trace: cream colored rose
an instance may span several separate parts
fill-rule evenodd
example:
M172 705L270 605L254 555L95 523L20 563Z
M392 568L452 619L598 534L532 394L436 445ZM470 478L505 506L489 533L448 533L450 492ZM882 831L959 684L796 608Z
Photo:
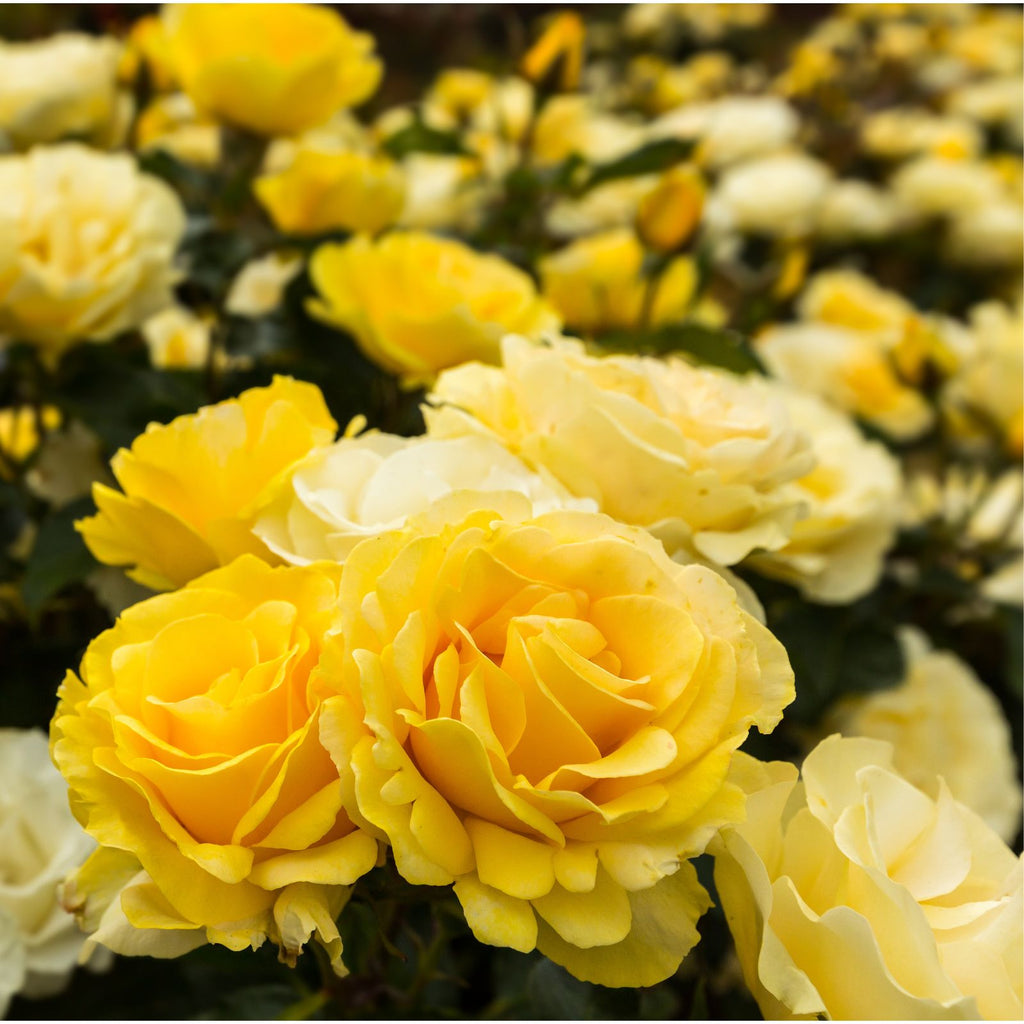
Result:
M160 368L200 368L206 365L210 343L210 323L181 306L172 306L149 318L143 325L141 330L149 351L152 364Z
M302 270L302 256L285 252L275 252L253 260L244 265L233 281L225 302L225 311L238 316L259 317L271 312L279 306L288 285Z
M1020 306L1013 308L992 300L974 307L970 312L971 344L956 372L947 383L941 394L941 404L955 432L967 441L990 434L993 429L999 433L1007 450L1019 457L1024 447L1024 348L1021 339L1024 332L1024 317Z
M82 340L102 341L140 324L152 314L171 304L171 287L177 277L172 260L185 228L184 208L172 190L156 178L140 173L133 159L124 155L105 155L74 144L36 149L27 155L0 157L0 332L35 343L46 360L53 362L69 347Z
M531 142L533 155L538 164L545 165L559 163L575 153L592 163L610 162L637 149L647 140L644 128L638 124L600 109L592 99L582 95L558 95L544 104L535 121Z
M534 472L496 441L473 434L458 438L402 437L372 431L356 438L346 437L331 446L313 451L290 475L279 494L258 519L253 531L270 549L291 564L306 564L320 559L341 562L361 539L404 526L409 516L421 512L455 490L478 495L481 508L495 491L513 491L529 498L536 516L562 507L597 511L592 501L574 498L549 475Z
M401 162L405 181L405 201L398 222L400 227L421 230L440 230L471 227L478 221L487 192L480 161L470 156L427 153L411 153Z
M801 152L780 152L745 162L729 168L721 178L715 193L717 201L725 208L733 225L739 230L775 236L798 236L812 232L831 180L831 172L824 164Z
M902 166L891 178L890 184L897 197L909 208L921 216L945 216L978 210L1004 199L1004 186L996 171L987 165L976 161L952 160L934 156L924 156Z
M984 141L982 134L973 122L964 118L952 116L942 117L920 108L908 107L891 107L875 113L866 118L861 127L862 148L871 155L887 158L901 159L923 153L951 159L961 159L975 156L983 149Z
M99 38L78 33L62 33L43 40L18 43L0 42L0 139L7 143L0 148L26 149L35 144L55 142L68 137L86 138L95 145L110 146L120 143L130 115L130 100L119 93L117 78L121 47L113 38Z
M0 1015L6 1010L6 998L16 993L31 996L50 996L64 987L76 963L85 938L58 901L58 886L66 874L80 866L96 846L80 827L69 810L66 784L50 762L46 737L39 731L0 728L0 965Z
M657 184L658 178L654 175L642 175L611 180L592 189L579 198L562 198L553 203L546 217L546 227L553 235L570 238L630 226L635 219L640 202Z
M864 595L876 585L882 573L885 555L895 539L902 482L899 464L882 444L866 440L851 420L812 395L780 386L778 390L793 424L811 438L817 466L791 485L807 508L805 516L795 523L790 541L778 551L751 556L750 563L760 572L794 583L808 600L826 603L846 603Z
M442 408L427 411L429 429L436 437L491 432L531 465L544 467L576 495L593 498L601 510L624 522L644 526L661 538L672 552L692 545L700 555L724 565L733 564L755 548L777 549L786 543L801 509L796 496L783 485L807 473L814 463L808 438L793 427L780 401L760 379L738 377L716 369L695 368L678 359L587 355L581 343L566 339L544 347L510 335L503 341L501 369L471 363L440 375L431 401Z
M833 183L827 191L818 214L816 234L828 239L843 240L866 238L881 238L893 233L902 225L904 213L898 201L887 191L857 179L846 179Z
M743 784L748 793L746 822L723 830L713 846L716 885L748 985L767 1019L823 1014L833 1019L1020 1019L1022 1012L1022 863L977 814L955 800L943 780L936 782L934 799L911 784L892 767L892 745L878 740L831 736L807 756L800 785L793 766L782 761L764 765L748 760Z
M1008 200L990 204L979 209L954 216L950 223L946 243L946 253L954 263L986 266L1019 264L1024 254L1024 208L1019 201Z
M941 774L954 798L968 806L1008 843L1014 840L1021 828L1022 799L1008 722L996 699L968 665L950 651L932 649L926 635L909 627L900 631L908 672L899 686L865 696L848 698L829 715L826 728L851 736L865 736L893 743L894 766L909 782L933 796L938 796L937 776Z
M934 422L934 411L923 396L900 379L890 356L884 332L858 330L819 322L772 325L757 336L757 351L771 373L796 387L818 395L837 407L862 418L896 439L909 440L925 432Z

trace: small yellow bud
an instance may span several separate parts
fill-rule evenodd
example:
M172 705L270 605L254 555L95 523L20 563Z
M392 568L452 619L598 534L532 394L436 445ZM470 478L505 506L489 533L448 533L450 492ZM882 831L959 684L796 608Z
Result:
M522 75L538 84L560 62L558 84L563 91L570 91L578 86L582 72L585 26L581 17L576 12L561 12L553 18L544 32L523 58L521 65Z
M780 299L788 299L798 291L803 284L806 276L809 260L809 253L807 248L803 246L796 246L788 249L783 258L779 275L775 282L773 290L775 296Z
M692 165L680 165L672 168L663 174L653 189L642 198L638 208L636 226L638 235L648 248L661 252L671 252L680 248L692 235L701 218L706 190L705 184L699 172Z

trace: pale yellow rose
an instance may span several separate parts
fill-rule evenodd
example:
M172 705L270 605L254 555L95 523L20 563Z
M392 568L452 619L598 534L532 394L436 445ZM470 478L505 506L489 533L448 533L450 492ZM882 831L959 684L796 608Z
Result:
M164 7L162 14L173 72L200 111L265 136L295 134L327 120L337 109L359 104L374 92L382 75L382 64L373 54L374 41L368 34L352 31L340 14L330 8L304 4L177 4Z
M834 182L827 191L818 212L815 234L823 238L841 241L856 239L878 239L893 234L902 227L905 216L900 204L888 191L861 180L851 178Z
M23 463L37 451L41 439L41 435L57 429L63 420L60 410L53 406L43 406L39 410L29 404L0 409L0 479L11 479L13 464Z
M733 226L740 231L774 236L789 237L804 235L813 231L832 179L831 171L826 165L802 152L783 151L755 158L729 167L720 179L714 194Z
M892 767L892 745L877 740L833 736L820 743L804 762L801 785L791 764L746 762L747 816L743 824L726 828L715 842L715 881L747 983L768 1020L821 1014L833 1019L1020 1019L1022 1012L1022 863L974 812L955 801L940 779L933 798L912 785Z
M107 564L133 566L128 575L153 589L172 589L248 551L273 561L271 554L251 532L252 522L270 497L279 478L314 447L331 443L337 429L316 386L277 376L269 387L253 388L234 398L180 417L166 425L153 423L133 443L130 450L120 449L110 465L124 493L97 483L92 490L99 512L75 524L95 558Z
M953 160L969 159L977 156L984 148L984 138L977 125L968 119L952 116L938 116L924 109L911 107L891 107L868 115L861 126L861 142L865 152L880 157L900 159L921 154L927 154Z
M248 317L260 317L278 308L288 285L302 271L303 263L301 255L287 252L274 252L247 262L233 280L225 300L225 311L234 315Z
M489 185L483 178L483 166L478 158L471 156L415 152L406 156L401 163L406 185L405 202L398 220L399 226L406 229L428 231L439 230L470 229L478 223L485 201L489 195Z
M794 524L790 540L777 551L753 555L749 561L759 572L794 583L808 600L825 603L849 603L874 589L883 572L885 555L896 539L902 484L899 463L882 444L866 440L848 416L832 408L813 395L781 386L777 389L794 426L811 438L816 468L790 485L805 505L805 515Z
M884 332L872 332L815 322L799 322L769 326L756 337L756 349L771 373L798 388L818 395L839 408L863 419L898 440L910 440L926 432L934 422L934 410L921 393L903 381L896 370Z
M583 95L557 95L547 101L538 113L531 138L531 151L537 163L542 166L560 163L575 153L591 163L611 162L637 149L647 140L643 126L623 117L601 110L593 100Z
M178 276L173 267L174 254L185 230L185 213L175 193L159 179L140 173L131 156L102 154L73 143L49 148L38 147L26 156L0 156L0 331L35 344L48 362L55 362L67 348L83 340L103 341L140 323L172 302L171 288Z
M46 736L36 730L0 729L0 952L7 969L0 968L0 1014L5 1013L8 997L15 993L36 998L54 995L66 986L81 951L84 938L58 901L57 887L66 874L80 866L95 848L95 843L82 830L68 809L66 785L49 760ZM10 948L3 950L3 936L9 928Z
M199 115L192 100L184 93L177 92L157 96L142 110L135 124L135 141L140 152L159 150L169 153L177 160L203 167L215 167L221 159L221 131L214 120Z
M395 222L402 211L405 197L404 177L400 168L391 160L355 152L331 152L303 149L296 154L290 166L277 173L260 176L253 183L254 192L280 230L293 234L313 234L339 229L355 232L375 233Z
M482 71L466 68L449 68L442 71L422 100L422 116L426 123L441 130L452 131L463 127L472 131L490 133L515 142L522 138L533 116L534 104L534 89L528 81L515 76L500 79Z
M158 368L167 369L203 368L207 363L210 345L211 323L185 307L172 306L151 317L142 325L141 332L149 350L151 363Z
M339 730L331 749L343 778L352 778L359 816L389 841L398 871L412 884L452 884L478 941L544 954L582 979L612 986L650 985L671 975L698 938L694 923L709 903L688 860L702 850L717 825L742 816L742 803L725 778L733 753L753 725L770 731L793 696L791 671L782 646L738 604L734 590L710 568L672 563L653 537L594 513L561 511L530 519L530 502L507 494L494 512L452 494L465 519L437 506L403 530L361 543L347 557L341 590L346 688L365 708L363 735Z
M16 43L0 41L0 148L26 149L35 144L56 142L69 137L81 138L100 146L116 146L123 137L130 114L131 101L119 91L117 78L121 47L115 39L75 33L61 33L42 40Z
M1005 187L997 172L986 164L973 160L958 160L932 156L924 156L903 165L891 178L890 185L897 198L920 217L949 216L981 209L1005 198Z
M310 276L319 296L309 302L310 312L321 320L350 332L364 353L376 363L412 384L428 381L443 368L474 359L497 363L501 336L513 331L534 334L558 328L559 318L537 294L530 276L496 255L479 253L455 240L414 232L393 232L376 241L361 235L343 244L327 244L316 250L310 262Z
M1024 333L1024 316L1019 305L1015 308L993 301L980 304L970 311L971 343L956 371L941 392L940 402L954 432L965 442L969 443L996 432L1009 452L1019 457L1024 449L1024 345L1021 340Z
M440 375L430 401L442 408L426 411L429 431L439 437L478 432L492 433L529 464L547 469L575 495L595 499L600 510L620 520L650 529L672 552L688 547L722 565L734 564L756 548L777 549L786 543L801 509L799 497L785 486L813 468L810 440L792 425L780 400L759 377L739 377L718 369L693 367L679 359L621 356L589 357L580 343L566 339L550 345L536 345L512 336L502 344L503 366L499 369L471 363Z
M346 794L320 736L359 726L329 683L331 656L323 644L337 617L337 573L297 567L271 568L254 556L244 556L172 593L154 597L130 608L88 647L79 675L66 674L50 733L53 757L67 781L74 815L101 846L69 881L63 897L96 943L125 954L174 957L208 941L239 950L272 940L291 964L314 933L341 974L341 941L334 920L347 898L347 887L377 862L377 842L354 827L343 807Z
M399 528L411 517L452 492L473 495L482 507L495 492L515 492L528 498L536 515L559 508L597 509L593 502L573 497L547 473L533 471L495 440L473 434L458 438L402 437L370 431L358 437L345 437L330 447L317 449L296 466L276 496L257 519L253 532L277 555L293 565L320 560L343 562L353 547L364 538Z
M892 743L895 768L914 785L937 798L940 774L954 798L972 809L1008 844L1020 833L1022 800L1009 725L997 700L967 664L949 650L933 650L925 634L906 626L900 634L907 665L906 677L894 688L846 699L828 715L826 728L851 736L864 736Z
M906 329L908 322L916 316L916 309L898 293L881 287L869 277L857 271L843 269L819 272L809 280L797 304L800 319L858 330L893 332L897 337Z
M675 257L666 268L649 298L650 282L642 276L644 249L631 229L623 228L584 237L541 259L539 265L543 294L569 326L582 332L640 327L645 304L649 302L648 325L655 326L684 319L695 297L698 276L695 262L687 256Z
M657 184L659 178L654 175L640 175L607 181L589 190L581 198L561 197L552 204L545 217L545 226L550 233L560 238L572 238L618 228L629 228L634 222L641 202Z
M1018 199L1008 199L987 205L977 210L954 215L950 222L946 238L945 251L951 262L983 267L1019 264L1024 256L1024 208Z
M701 51L680 65L670 65L662 59L649 54L642 54L632 59L627 70L627 83L636 103L654 114L659 114L712 97L725 88L734 70L733 58L728 54L718 51Z

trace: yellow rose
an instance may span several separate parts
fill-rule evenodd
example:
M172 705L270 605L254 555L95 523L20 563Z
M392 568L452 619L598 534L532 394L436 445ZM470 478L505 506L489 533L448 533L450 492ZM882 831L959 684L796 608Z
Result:
M395 222L402 211L405 193L404 177L399 167L388 159L355 152L329 152L301 149L288 168L280 172L259 177L253 183L254 192L280 230L293 234L313 234L339 229L355 232L375 233Z
M249 551L272 560L269 550L251 533L252 521L269 498L279 477L314 447L332 442L337 428L316 386L277 376L269 387L250 389L241 395L178 418L166 425L152 424L133 443L130 450L120 449L110 464L124 494L98 483L92 489L99 513L75 524L95 558L107 564L135 566L128 575L153 589L172 589Z
M167 92L173 90L177 83L164 21L157 15L147 15L134 22L125 41L137 73L140 63L145 64L153 88L158 92Z
M60 410L52 406L45 406L38 410L32 406L17 406L0 409L0 479L12 479L11 464L21 464L37 451L40 440L40 426L45 431L53 431L60 426L62 418Z
M237 949L257 947L270 938L290 963L314 932L341 974L341 940L333 921L347 898L347 887L377 862L377 842L354 827L343 808L344 790L320 737L359 725L327 684L329 655L322 645L337 616L337 580L326 571L291 567L274 569L252 556L246 556L175 591L134 605L88 647L79 676L67 673L51 728L52 755L69 785L72 811L101 847L69 881L64 897L97 942L121 953L175 956L209 941Z
M640 201L637 213L637 233L647 246L657 251L670 252L682 246L695 231L701 219L706 189L700 174L691 166L676 166L661 176L654 188Z
M926 635L907 626L900 632L908 672L898 687L846 699L828 715L827 728L851 736L864 736L892 743L894 766L908 781L935 798L938 794L937 776L941 775L954 798L969 807L1009 844L1020 832L1022 796L1018 779L1009 725L997 700L967 664L950 651L932 650Z
M490 432L531 465L545 467L575 495L595 499L600 510L619 520L651 529L672 552L688 547L722 565L732 565L757 547L775 549L787 543L801 502L785 485L814 467L809 439L793 427L778 397L760 378L742 378L711 368L695 368L681 360L623 356L591 357L579 342L564 340L549 346L533 345L521 338L509 337L502 343L503 365L500 369L471 364L442 373L430 400L441 409L427 410L428 430L437 437Z
M310 277L320 296L309 303L311 314L351 333L367 357L411 384L431 380L438 370L472 359L497 362L499 340L508 332L535 334L559 327L558 318L537 295L532 281L524 272L495 255L478 253L460 242L416 232L393 232L375 242L362 235L341 245L327 244L316 250L310 262Z
M917 389L909 386L898 376L885 333L859 330L814 321L772 325L757 336L757 351L772 374L800 389L816 394L841 409L858 416L898 440L911 440L926 432L933 424L935 415L931 405Z
M565 11L555 14L540 37L523 57L520 66L522 73L533 82L538 83L547 78L554 69L558 69L558 86L563 92L577 89L582 72L586 31L585 23L579 13L572 11Z
M178 160L204 167L215 167L221 159L221 133L219 127L213 120L199 116L191 99L183 93L171 93L155 97L139 115L135 127L135 140L140 152L158 150L168 152Z
M592 98L578 94L556 96L548 100L538 112L530 140L532 154L536 162L542 166L560 163L575 153L591 163L600 163L615 160L639 148L647 139L644 128L639 124L617 115L602 110Z
M877 740L833 736L820 743L804 761L802 786L796 782L796 769L788 763L746 763L747 817L743 824L726 828L714 843L716 884L747 982L767 1020L821 1014L833 1019L1020 1019L1022 1012L1022 864L996 834L968 808L954 800L940 778L934 799L909 783L892 766L892 746Z
M584 237L541 259L539 266L543 293L570 327L585 332L639 327L650 284L641 274L644 254L642 245L630 229L618 229ZM648 323L652 326L683 320L692 302L697 282L697 268L690 258L681 256L672 260L658 281L650 306Z
M327 448L317 449L295 466L277 495L259 516L253 531L274 553L291 564L306 564L320 559L342 563L354 546L364 538L402 527L408 519L452 492L475 495L479 505L486 505L496 491L520 493L529 499L536 514L564 507L597 510L592 502L574 498L548 474L534 472L494 439L470 435L456 438L404 437L370 431L358 437L346 437Z
M426 231L441 230L469 229L478 223L486 200L489 195L489 187L483 176L483 164L474 156L413 152L403 158L402 165L406 186L405 202L398 223L401 228Z
M751 726L771 730L793 695L792 675L783 647L739 605L734 590L710 568L674 564L649 535L594 513L561 511L530 520L530 502L502 500L500 512L480 510L478 500L454 496L466 518L437 507L402 530L358 544L345 563L340 599L346 688L365 704L365 734L340 732L331 750L343 778L351 777L360 816L390 841L398 871L412 884L453 884L477 940L526 952L536 948L580 978L611 986L651 985L669 976L697 940L695 921L710 903L687 859L701 852L716 827L743 814L737 791L724 780L729 763Z
M916 309L898 293L881 287L866 275L852 270L834 270L819 272L809 281L798 303L800 319L860 330L887 330L900 335L916 315Z
M560 238L573 238L615 228L627 228L633 225L641 202L658 184L658 175L640 175L614 179L595 186L579 197L561 197L552 204L545 217L545 226L549 233Z
M374 42L370 35L352 31L342 17L331 8L302 4L185 4L165 6L163 15L172 67L182 86L201 111L263 135L292 135L327 120L338 108L356 105L370 96L379 84L383 66L372 54Z
M152 365L162 369L185 368L200 368L206 365L209 354L211 323L181 306L173 306L149 318L142 326L141 330L149 351Z
M846 416L814 396L781 386L776 389L794 425L811 438L816 468L790 485L805 507L805 514L793 525L791 539L777 551L754 554L748 562L758 571L794 583L808 600L826 603L848 603L874 589L883 572L885 555L895 540L902 486L899 464L882 444L866 440L853 422Z
M177 277L172 260L185 228L185 213L175 193L159 179L140 173L133 159L123 155L104 155L73 143L50 148L37 148L25 156L0 156L0 331L36 344L45 360L54 363L67 348L82 340L105 340L144 321L147 317L172 303L171 288Z
M534 91L529 82L514 76L500 79L476 69L450 68L442 71L422 100L422 116L427 123L443 130L455 130L464 125L473 131L496 135L501 138L516 141L522 138L532 118L534 106Z
M114 39L94 37L78 33L61 33L39 41L15 43L0 41L0 140L7 142L2 148L26 149L35 144L56 142L69 137L84 138L97 145L114 146L122 140L130 115L131 101L119 93L117 80L120 46Z

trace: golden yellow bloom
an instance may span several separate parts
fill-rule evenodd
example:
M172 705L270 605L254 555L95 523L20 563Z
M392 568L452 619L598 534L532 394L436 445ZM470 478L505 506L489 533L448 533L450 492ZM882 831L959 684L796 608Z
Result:
M136 56L137 60L144 62L153 88L158 92L168 92L178 85L174 67L165 22L157 15L148 15L135 22L130 29L126 42L128 52Z
M616 229L585 237L541 259L539 267L543 294L569 326L582 332L639 327L648 301L648 325L655 326L684 319L693 300L698 272L692 259L682 256L673 259L661 276L649 299L650 282L642 276L643 247L631 229Z
M294 234L314 234L336 229L373 234L394 223L402 211L405 194L404 177L399 167L388 159L355 152L328 152L301 148L288 168L278 173L260 176L253 184L254 192L280 230Z
M821 271L811 279L799 301L798 308L802 319L859 330L889 330L900 336L917 313L914 307L898 293L881 287L866 275L850 270Z
M38 411L31 405L0 409L0 478L8 479L7 466L11 463L20 463L24 461L36 451L40 440L40 420L44 430L51 431L59 427L62 419L60 410L52 406L44 406Z
M966 663L949 650L933 650L925 634L905 626L900 637L907 663L906 676L897 687L846 699L828 715L828 730L851 736L866 736L892 743L895 768L910 782L933 797L938 797L938 775L942 776L953 797L969 807L1009 844L1020 831L1022 795L1016 768L1009 723L996 698Z
M544 79L555 66L559 65L558 84L562 91L577 89L582 71L586 29L583 19L578 13L566 11L556 15L540 37L523 58L520 67L522 72L527 78L536 83Z
M697 939L695 921L709 904L690 863L721 823L742 817L742 802L725 777L734 752L752 725L770 731L793 696L792 674L780 643L738 604L735 591L710 568L674 564L653 537L594 513L561 511L531 520L528 500L503 501L494 512L453 494L464 511L460 520L437 508L400 531L360 543L346 560L340 599L345 647L345 686L365 707L365 734L339 732L331 750L343 778L352 778L359 815L389 840L399 872L413 884L454 885L470 926L480 942L527 951L536 948L580 978L612 986L650 985L670 975Z
M427 411L428 431L436 437L489 432L533 466L543 466L577 496L593 498L602 512L653 531L671 551L692 550L722 565L732 565L756 548L777 549L787 542L803 500L784 485L808 473L814 464L808 437L794 428L779 398L762 378L743 378L714 368L695 368L679 359L587 355L580 343L565 339L550 345L536 345L511 336L503 341L501 369L470 364L444 372L439 378L430 400L442 408Z
M303 4L183 4L164 7L163 15L174 72L199 109L238 126L264 135L295 134L326 120L339 108L359 104L375 91L383 70L380 62L372 53L374 43L370 35L352 31L342 17L330 8Z
M254 556L245 556L171 594L159 595L129 608L87 648L79 676L67 673L51 729L52 755L68 783L73 813L101 847L69 882L63 897L98 943L122 953L173 956L210 941L236 949L257 947L270 938L290 963L315 932L341 974L341 940L334 923L350 884L377 862L377 842L355 828L343 809L344 791L328 753L321 744L321 731L342 732L358 725L329 683L331 655L323 643L337 616L337 578L323 569L271 568Z
M637 233L646 246L657 251L670 252L680 248L690 237L699 223L703 209L706 189L702 176L691 166L677 166L664 173L652 191L641 199L637 214Z
M71 137L86 139L93 144L107 147L121 143L131 115L131 101L119 93L117 75L121 48L115 40L76 33L62 33L42 40L18 43L0 42L0 149L26 149L36 144L56 142Z
M171 304L171 288L177 277L172 261L185 227L184 209L174 192L159 179L140 173L132 157L99 153L74 143L53 147L38 147L25 156L0 156L0 331L35 344L46 361L55 362L66 349L83 340L103 341L144 321L148 316Z
M310 262L310 276L320 296L309 303L310 313L351 333L368 358L412 384L431 380L438 370L470 360L498 362L500 339L508 332L534 334L557 328L560 320L538 296L528 275L497 256L478 253L460 242L417 232L393 232L375 242L362 235L341 245L325 245L316 250Z
M1022 864L996 834L968 808L954 800L942 779L935 781L933 798L904 779L892 766L893 748L888 742L834 735L821 743L804 760L802 787L793 766L783 761L762 765L740 755L737 766L746 774L747 816L743 824L726 828L713 845L716 886L731 929L745 979L767 1020L822 1015L832 1019L1020 1019L1022 1012Z
M134 441L130 450L121 449L110 463L124 494L98 483L92 489L99 513L75 524L95 557L106 564L133 566L128 575L153 589L173 589L249 551L273 561L273 556L251 532L251 525L279 477L314 447L331 443L337 429L316 386L277 376L269 387L253 388L234 398L180 417L166 425L152 424Z

